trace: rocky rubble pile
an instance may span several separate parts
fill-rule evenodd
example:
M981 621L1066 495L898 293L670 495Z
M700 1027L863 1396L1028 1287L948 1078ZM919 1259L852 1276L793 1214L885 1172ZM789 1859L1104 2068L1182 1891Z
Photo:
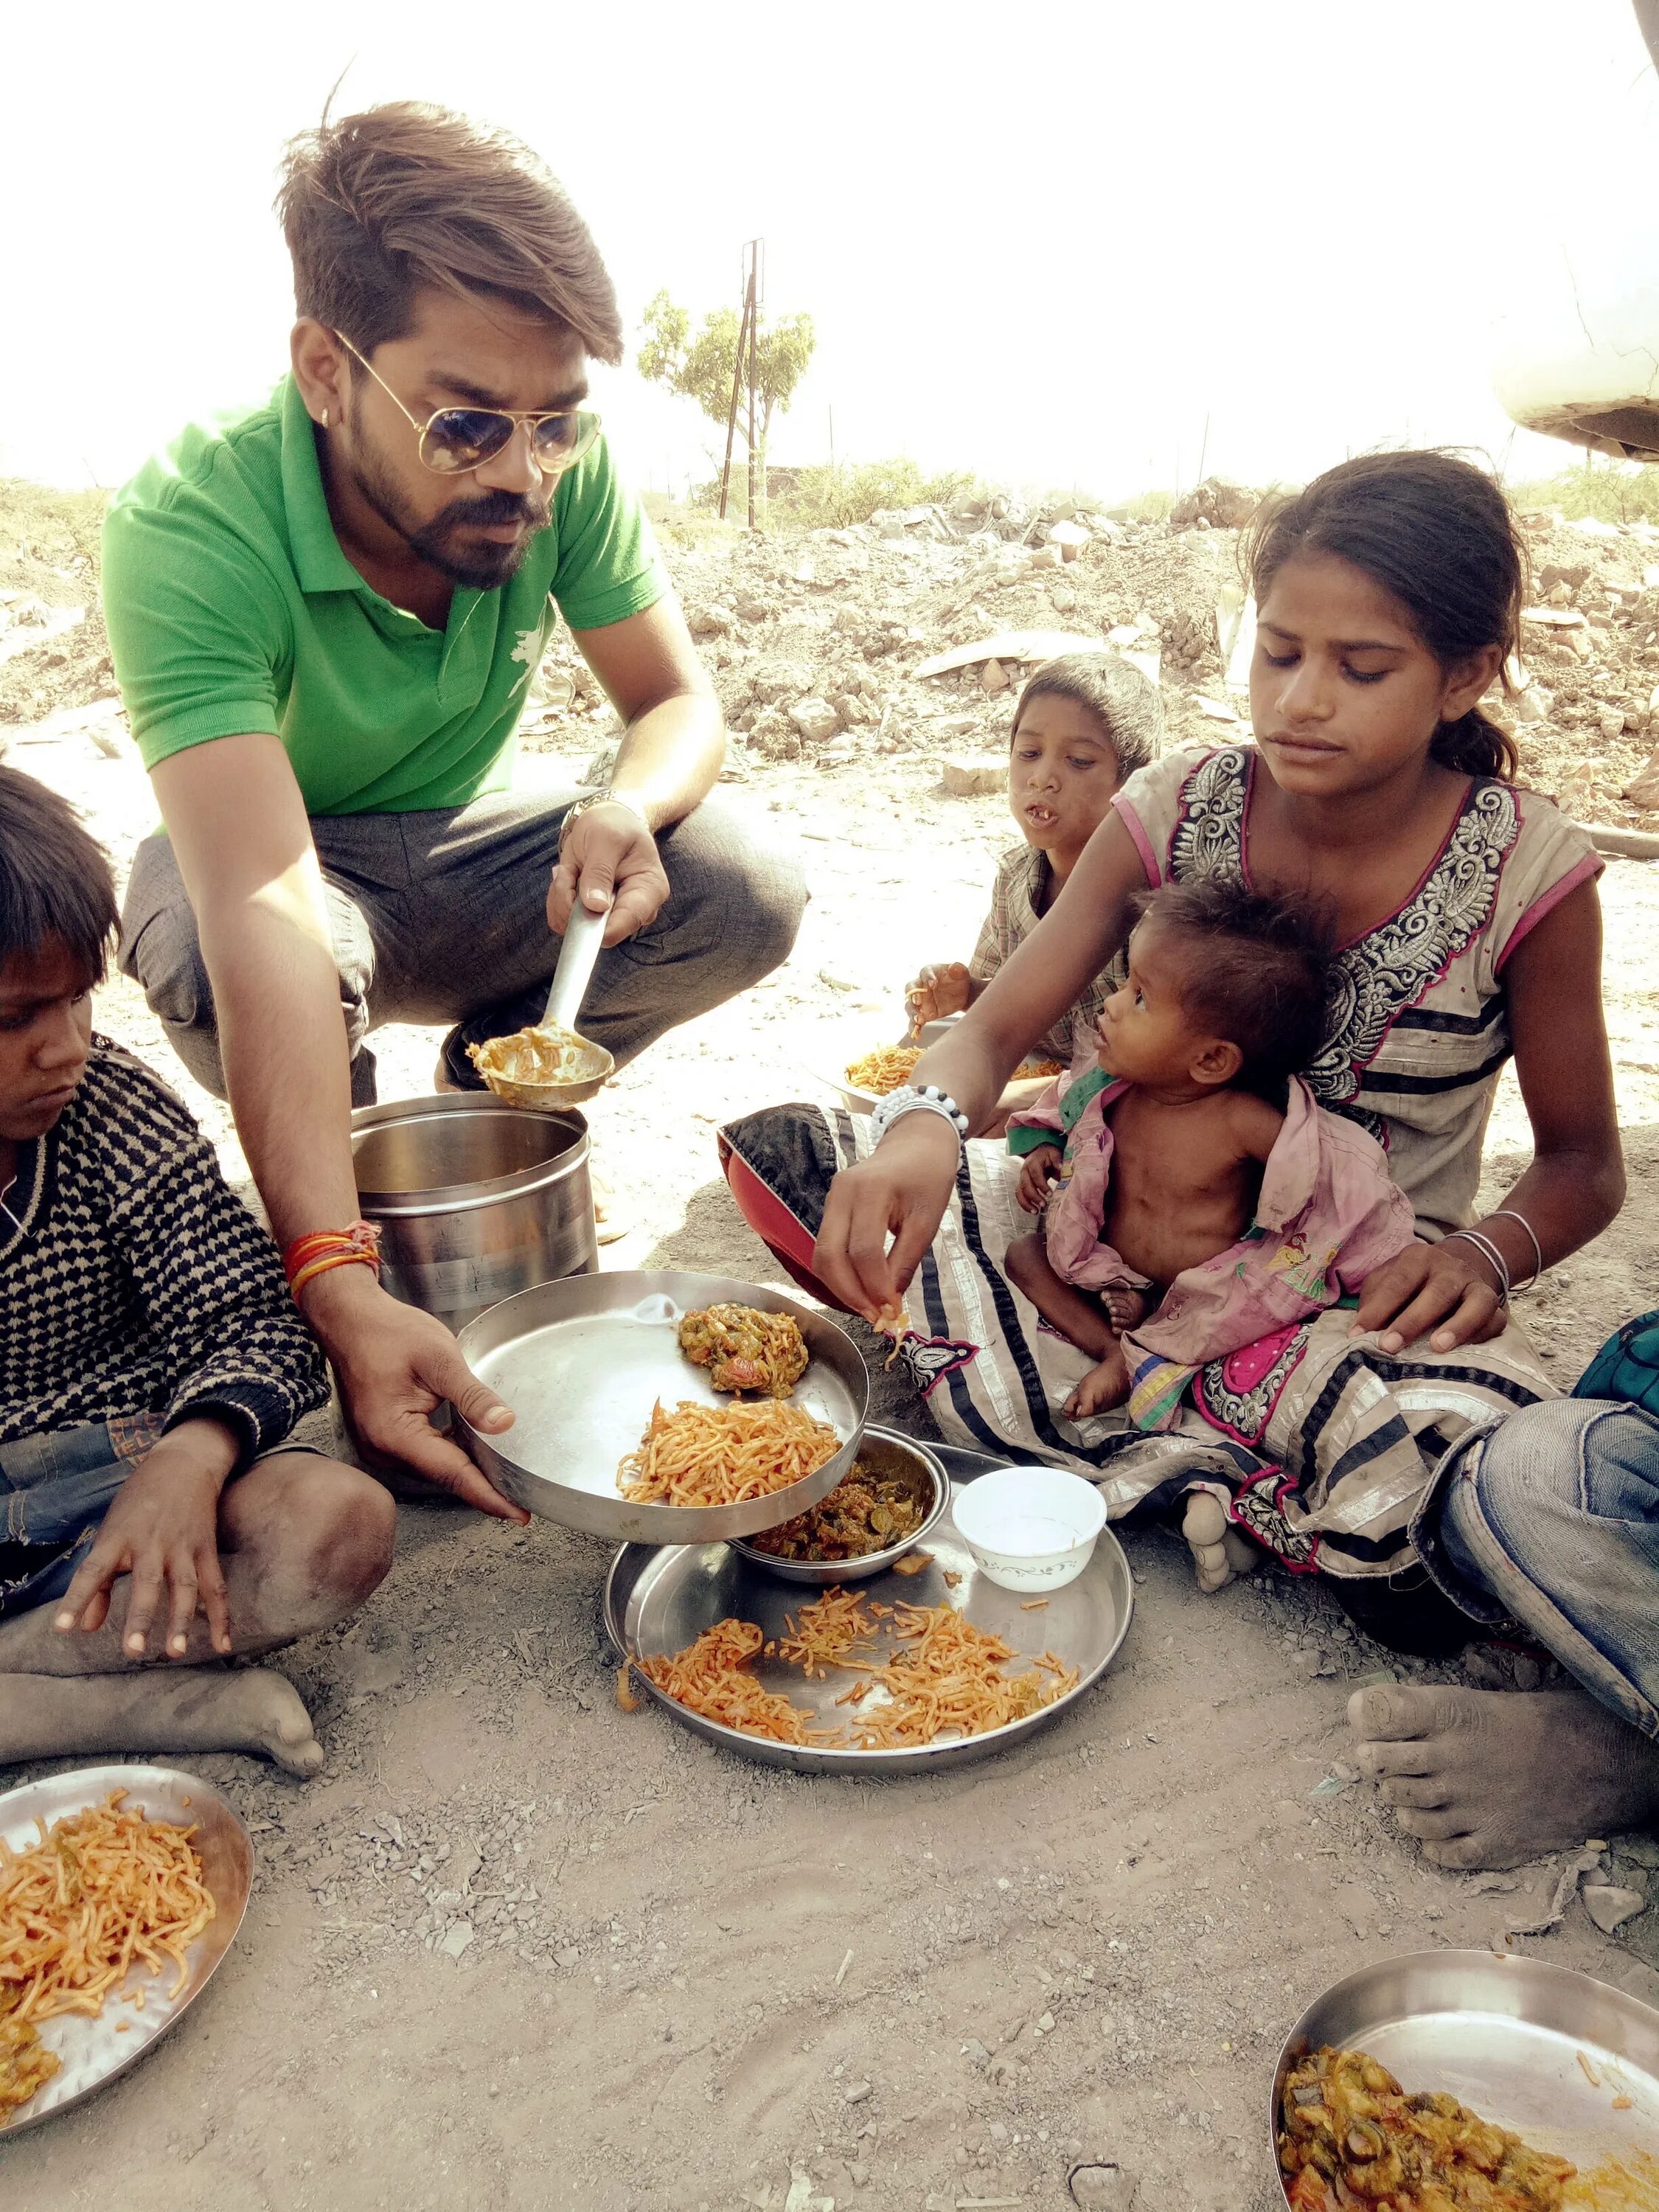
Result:
M860 527L757 534L690 517L668 521L663 550L734 734L733 780L780 761L845 769L873 755L970 756L1003 749L1018 685L1034 661L1067 641L1109 646L1159 670L1170 744L1215 741L1246 729L1247 702L1225 680L1240 600L1239 534L1259 501L1249 489L1212 476L1177 504L1167 522L1127 520L1063 497L1032 507L1012 494L975 492L952 504L884 512ZM1510 696L1494 708L1516 737L1525 781L1558 797L1579 820L1659 832L1659 526L1523 514L1534 570ZM54 521L49 492L0 483L0 732L110 696L114 683L96 591L95 539L74 499ZM592 749L615 725L604 693L562 629L535 678L524 737L532 747ZM1005 648L924 677L922 666L995 638Z

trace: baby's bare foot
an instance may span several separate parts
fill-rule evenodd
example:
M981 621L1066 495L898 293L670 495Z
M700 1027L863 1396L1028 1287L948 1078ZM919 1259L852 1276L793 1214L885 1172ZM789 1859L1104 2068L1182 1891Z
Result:
M1103 1291L1101 1297L1113 1329L1121 1334L1133 1329L1146 1317L1150 1302L1147 1297L1139 1291L1127 1286L1112 1286Z
M1504 1693L1442 1687L1376 1686L1356 1692L1348 1707L1349 1722L1359 1739L1358 1762L1397 1811L1401 1828L1421 1842L1426 1859L1455 1869L1509 1867L1653 1820L1659 1813L1659 1749L1575 1686L1561 1691Z
M1129 1395L1130 1381L1126 1361L1120 1347L1115 1343L1103 1358L1085 1374L1069 1396L1063 1409L1066 1418L1077 1422L1123 1403Z
M1226 1540L1230 1530L1226 1515L1220 1501L1209 1492L1199 1491L1190 1494L1182 1521L1182 1533L1193 1553L1199 1588L1207 1594L1219 1589L1233 1578L1235 1570Z

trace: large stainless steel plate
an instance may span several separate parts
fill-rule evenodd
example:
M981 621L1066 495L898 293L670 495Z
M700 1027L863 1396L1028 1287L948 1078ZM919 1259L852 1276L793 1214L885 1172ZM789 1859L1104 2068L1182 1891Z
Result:
M887 1572L859 1585L860 1595L886 1603L952 1604L975 1624L1029 1656L1049 1650L1079 1674L1078 1687L1048 1707L994 1731L913 1748L879 1750L797 1747L751 1737L695 1714L637 1675L633 1678L677 1722L731 1750L763 1762L803 1771L868 1776L941 1770L967 1765L1000 1753L1057 1719L1104 1674L1121 1648L1133 1611L1133 1583L1125 1554L1110 1529L1103 1532L1087 1570L1040 1610L1024 1611L1020 1598L983 1578L948 1514L934 1527L925 1547L933 1562L915 1576ZM619 1553L607 1581L603 1606L604 1624L619 1656L652 1656L681 1650L707 1628L730 1615L757 1623L769 1639L785 1632L785 1617L811 1601L811 1593L787 1586L724 1544L653 1552L631 1545ZM759 1680L832 1724L844 1721L848 1710L834 1702L855 1678L839 1670L811 1680L798 1668L762 1657L755 1667ZM949 1455L958 1465L979 1455L960 1452ZM973 1475L1006 1463L987 1459ZM963 1485L952 1482L953 1501Z
M869 1382L862 1355L833 1320L778 1292L731 1279L670 1271L629 1271L572 1277L535 1286L492 1308L459 1332L459 1346L471 1368L515 1411L516 1425L500 1437L487 1437L457 1419L467 1449L497 1487L532 1512L602 1537L650 1546L700 1543L754 1534L798 1515L828 1494L851 1466L867 1411ZM684 1313L724 1301L793 1316L802 1331L810 1360L792 1401L836 1429L844 1447L813 1475L769 1496L732 1506L689 1508L628 1502L617 1489L617 1468L641 1440L656 1401L731 1404L678 1348L677 1325Z
M186 1953L187 1976L177 1997L171 1995L177 1972L169 1960L159 1973L137 1964L108 1996L100 2016L61 2015L40 2024L40 2041L61 2058L61 2069L0 2131L0 2148L10 2136L82 2100L140 2059L198 1996L239 1932L252 1886L253 1858L251 1840L234 1809L210 1784L179 1770L143 1765L112 1765L79 1769L0 1795L0 1838L16 1850L38 1842L37 1818L46 1824L103 1803L113 1790L125 1790L125 1803L153 1820L197 1828L193 1842L217 1909L216 1917ZM123 2001L125 1991L143 1990L143 2009Z
M1276 2142L1279 2103L1286 2071L1301 2052L1326 2045L1364 2050L1392 2072L1407 2092L1448 2091L1484 2119L1522 2135L1534 2147L1568 2157L1587 2175L1607 2159L1643 2151L1659 2158L1659 2014L1630 1996L1582 1973L1525 1955L1447 1950L1407 1955L1364 1968L1325 1992L1304 2012L1287 2039L1274 2078L1270 2125ZM1629 2109L1613 2108L1619 2097L1629 2098Z

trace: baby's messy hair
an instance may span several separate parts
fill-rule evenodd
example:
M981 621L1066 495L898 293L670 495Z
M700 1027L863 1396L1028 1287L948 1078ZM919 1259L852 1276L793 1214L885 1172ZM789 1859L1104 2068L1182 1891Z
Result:
M1182 1006L1214 1036L1237 1044L1244 1057L1240 1079L1249 1087L1275 1086L1312 1063L1323 1043L1336 948L1335 927L1328 908L1311 897L1255 890L1237 877L1215 875L1164 886L1142 901L1142 916L1202 947L1180 986Z
M38 781L17 770L0 766L0 968L15 955L33 957L52 942L62 945L91 984L103 980L119 921L110 860L65 800Z

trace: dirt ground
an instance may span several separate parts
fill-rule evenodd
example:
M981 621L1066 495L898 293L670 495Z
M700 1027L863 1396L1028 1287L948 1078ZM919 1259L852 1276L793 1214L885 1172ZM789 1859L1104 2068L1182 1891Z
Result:
M357 1622L282 1658L315 1711L329 1768L303 1786L239 1757L197 1760L253 1828L258 1874L246 1928L210 1994L134 2075L76 2112L0 2148L0 2204L26 2212L119 2202L131 2212L210 2203L294 2212L581 2207L584 2212L937 2212L1066 2206L1072 2168L1116 2162L1117 2182L1078 2180L1080 2202L1144 2212L1263 2212L1278 2201L1268 2148L1267 2093L1281 2036L1313 1994L1369 1959L1443 1945L1481 1947L1545 1916L1564 1861L1473 1879L1425 1867L1346 1764L1346 1698L1376 1674L1450 1675L1372 1647L1308 1583L1271 1571L1203 1599L1179 1540L1158 1528L1128 1534L1138 1610L1119 1662L1069 1717L1018 1751L962 1773L888 1784L794 1777L729 1759L648 1710L622 1715L596 1616L607 1547L543 1522L522 1532L451 1511L404 1510L394 1574ZM713 1131L733 1113L823 1091L808 1072L897 1033L902 983L921 961L970 949L995 854L1012 839L1000 797L945 797L933 737L902 701L837 763L736 750L740 777L720 794L765 842L799 859L814 897L793 960L757 992L666 1039L594 1103L599 1157L639 1224L605 1265L674 1265L778 1280L719 1182ZM1563 1386L1618 1319L1659 1302L1651 1223L1659 1157L1659 1024L1646 969L1659 920L1659 866L1616 860L1607 872L1609 1009L1632 1176L1623 1218L1523 1303ZM74 797L125 866L154 808L118 716L72 696L46 723L13 724L9 759ZM1575 1902L1554 1932L1514 1943L1659 2000L1657 1912L1606 1940ZM98 1021L169 1073L241 1170L223 1109L191 1090L131 986L104 993ZM572 781L603 729L551 715L521 781ZM425 1091L436 1033L392 1030L378 1039L385 1097ZM1502 1091L1488 1152L1494 1192L1523 1161L1526 1127L1512 1081ZM1613 1879L1644 1890L1659 1877L1659 1844L1631 1838L1613 1853ZM887 1381L885 1417L926 1434L926 1408ZM681 577L690 602L708 568L750 557L716 545Z

